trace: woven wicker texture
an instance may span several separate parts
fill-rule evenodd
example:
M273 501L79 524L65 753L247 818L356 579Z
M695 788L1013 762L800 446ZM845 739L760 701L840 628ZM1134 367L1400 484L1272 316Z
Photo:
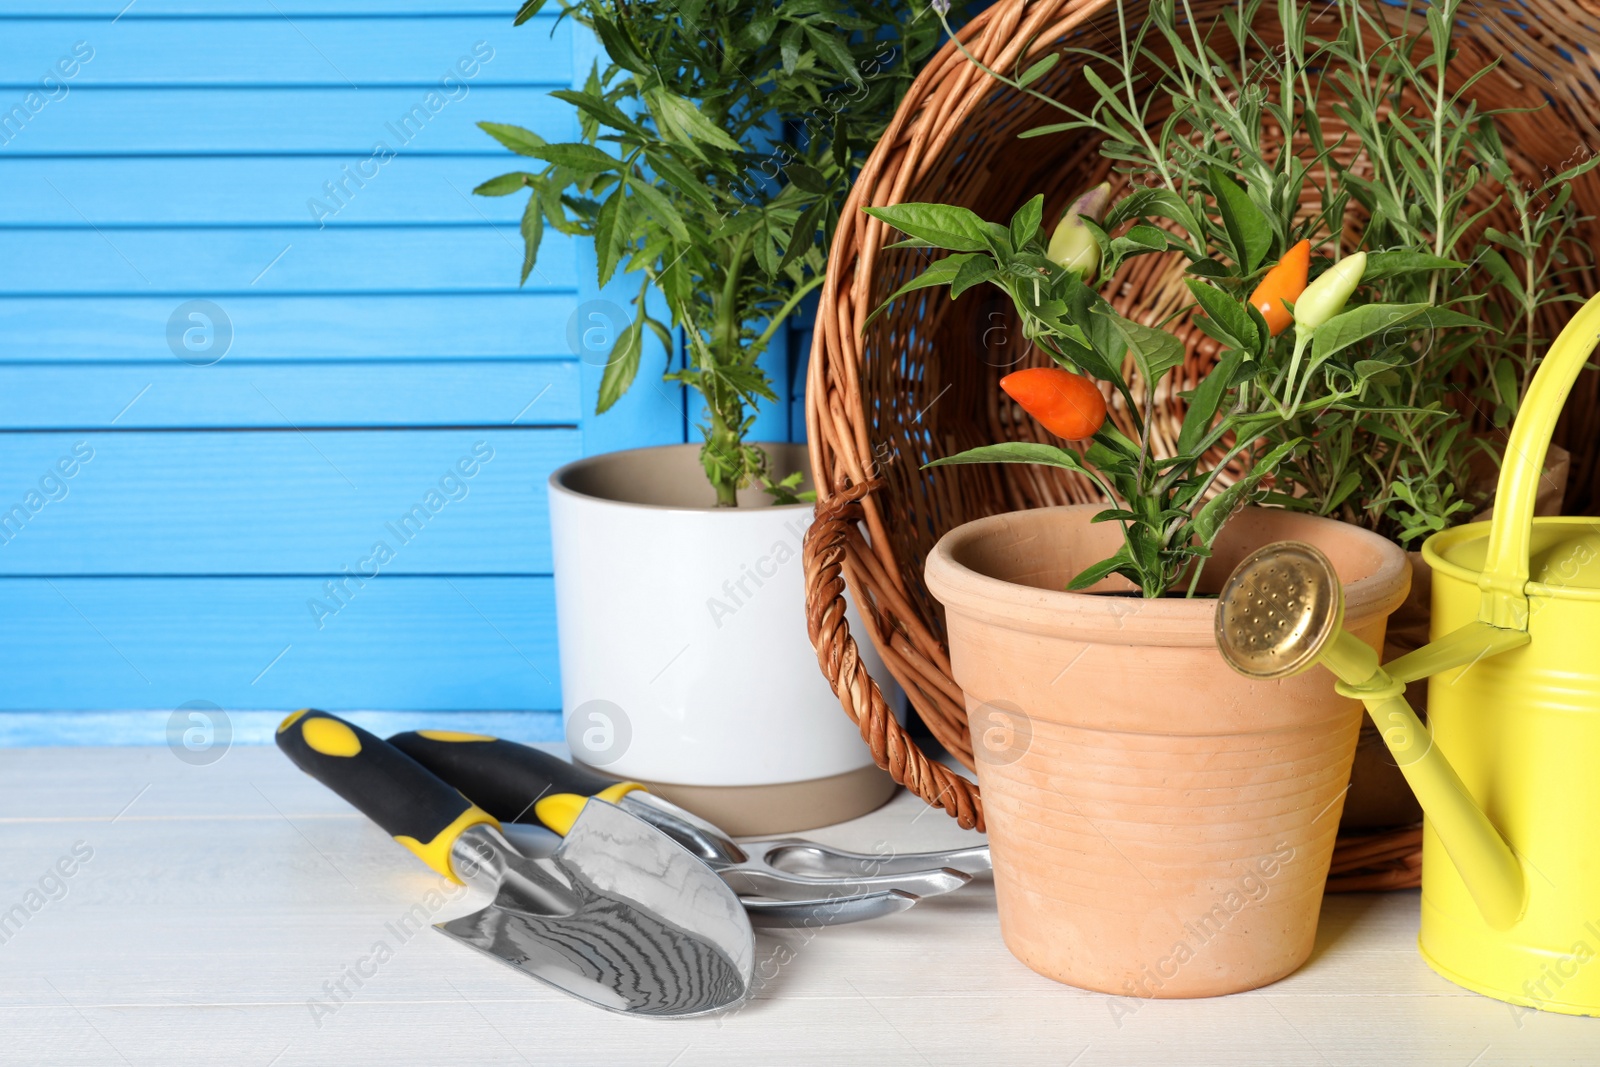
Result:
M1005 372L1047 360L1024 346L1005 295L987 286L952 302L941 288L912 293L867 326L867 316L893 291L927 266L926 252L883 249L899 237L860 208L930 200L962 205L1001 222L1036 192L1045 194L1045 219L1055 220L1076 193L1113 175L1091 139L1068 134L1018 141L1017 133L1059 119L1060 113L994 82L947 43L918 77L850 194L830 259L814 337L807 389L807 428L820 505L806 548L809 630L823 670L878 761L898 781L969 826L983 827L978 787L918 752L861 666L844 615L845 584L873 642L935 738L970 768L974 759L962 692L952 679L939 608L922 585L922 563L938 538L961 523L1001 511L1099 499L1089 485L1068 472L1022 465L993 465L921 470L926 460L1000 440L1053 440L1004 397L996 383ZM1531 178L1600 150L1600 69L1600 2L1528 2L1523 15L1495 3L1466 3L1457 31L1457 75L1475 71L1495 57L1509 57L1469 91L1482 108L1542 108L1498 119L1513 167ZM1115 52L1117 9L1109 0L1000 0L960 31L965 47L996 70L1017 70L1052 51L1075 46ZM1417 834L1401 832L1340 842L1330 888L1390 888L1416 883ZM1187 301L1181 258L1135 258L1104 292L1123 315L1154 325ZM1574 391L1557 439L1574 453L1567 512L1584 512L1597 497L1597 380L1590 372ZM1156 392L1155 448L1169 455L1184 411L1177 393L1193 388L1214 359L1217 345L1182 318L1169 326L1187 343L1187 360ZM1091 99L1069 54L1036 88L1086 109ZM1600 215L1600 172L1590 172L1576 185L1574 199L1585 214ZM1204 23L1231 1L1202 0L1191 6ZM1262 36L1275 45L1273 6L1263 5ZM1486 182L1468 210L1486 205L1497 192ZM1128 430L1126 410L1112 398L1112 418ZM1353 240L1364 220L1352 216L1344 239ZM1541 323L1547 337L1559 332L1560 320ZM1600 233L1591 223L1584 239L1596 247ZM1509 213L1485 222L1508 229ZM1141 4L1129 5L1129 21L1141 18ZM1152 126L1167 117L1157 106Z

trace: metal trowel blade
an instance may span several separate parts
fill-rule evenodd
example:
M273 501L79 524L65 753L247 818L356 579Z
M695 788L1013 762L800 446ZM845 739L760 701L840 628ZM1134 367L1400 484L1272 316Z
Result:
M442 932L564 992L614 1012L660 1017L686 1017L733 1008L750 994L754 975L754 943L750 923L737 896L709 867L656 828L602 800L591 798L553 855L531 860L507 846L503 857L484 857L484 862L504 865L494 901L483 910L436 925Z

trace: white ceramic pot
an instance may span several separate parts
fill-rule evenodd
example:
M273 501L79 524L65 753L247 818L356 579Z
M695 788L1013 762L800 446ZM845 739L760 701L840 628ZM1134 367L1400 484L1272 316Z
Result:
M761 489L742 492L739 508L718 508L699 461L699 446L690 444L614 452L581 460L555 471L549 481L563 704L567 737L575 758L615 776L637 780L738 835L786 832L842 821L882 805L894 790L821 674L806 631L802 542L812 517L812 505L773 506ZM806 468L803 445L764 445L780 471ZM864 644L863 655L875 679L889 679L872 649Z

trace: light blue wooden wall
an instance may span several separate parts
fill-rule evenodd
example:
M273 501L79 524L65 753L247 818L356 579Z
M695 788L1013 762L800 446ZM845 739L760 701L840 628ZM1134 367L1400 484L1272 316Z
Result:
M0 705L0 739L141 739L181 703L205 699L233 711L240 734L259 734L278 711L304 706L433 713L518 713L523 736L554 736L559 693L544 479L558 465L593 451L685 439L684 398L653 380L666 355L652 352L636 389L603 419L591 416L601 368L568 346L568 320L588 301L626 302L629 282L595 291L592 250L558 235L546 237L537 272L518 289L520 198L473 198L473 186L515 163L473 125L481 119L519 123L555 139L576 136L576 120L546 93L582 78L597 50L592 38L550 18L513 29L514 0L4 0L0 7ZM781 439L804 424L795 397L763 414L759 435ZM445 502L405 544L390 527L413 506ZM212 333L181 309L197 299L219 307L225 324ZM365 567L382 540L394 556L361 586L343 576ZM794 378L783 346L772 357L780 385ZM464 457L475 474L449 476Z

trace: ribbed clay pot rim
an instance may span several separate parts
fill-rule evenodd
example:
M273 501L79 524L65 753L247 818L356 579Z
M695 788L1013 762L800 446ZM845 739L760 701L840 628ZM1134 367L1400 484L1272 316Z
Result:
M999 514L970 521L944 534L928 557L924 575L930 592L949 609L988 624L1027 633L1071 637L1080 640L1187 647L1213 645L1216 599L1206 597L1145 599L1035 587L989 576L959 561L966 550L983 541L1004 535L1016 522L1031 524L1055 514L1068 521L1075 515L1091 516L1105 509L1102 504L1079 504ZM1387 539L1366 529L1335 520L1265 508L1248 508L1238 516L1285 528L1282 535L1265 540L1307 540L1295 534L1294 527L1326 525L1332 532L1368 547L1379 562L1373 572L1344 582L1345 614L1350 621L1387 616L1403 603L1411 581L1410 562L1404 551Z

